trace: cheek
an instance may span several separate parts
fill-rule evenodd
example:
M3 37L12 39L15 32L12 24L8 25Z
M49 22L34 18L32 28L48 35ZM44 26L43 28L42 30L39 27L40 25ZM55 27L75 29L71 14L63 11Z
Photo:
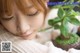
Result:
M33 28L34 27L36 29L40 29L42 26L44 22L44 15L45 14L41 13L35 17L33 17L35 18L31 20L31 24Z
M16 34L17 30L16 32L16 25L14 21L1 21L2 24L5 28L6 29L10 32L14 34Z

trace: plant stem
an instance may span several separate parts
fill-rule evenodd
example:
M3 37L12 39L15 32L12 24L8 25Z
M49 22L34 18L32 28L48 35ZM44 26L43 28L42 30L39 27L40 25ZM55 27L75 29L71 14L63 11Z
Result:
M42 32L50 29L54 27L50 27L43 29L39 30L39 32Z

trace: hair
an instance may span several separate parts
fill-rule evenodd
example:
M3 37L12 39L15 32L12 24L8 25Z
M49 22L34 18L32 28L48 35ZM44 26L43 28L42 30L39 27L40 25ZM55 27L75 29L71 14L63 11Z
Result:
M24 13L25 13L29 10L25 7L27 6L26 3L27 3L26 0L0 0L0 16L1 18L4 14L9 15L11 15L13 11L12 12L12 8L14 7L13 4L14 6L14 2L18 8ZM45 0L29 0L35 8L39 10L39 11L43 11L46 15L47 11L47 8L45 4Z

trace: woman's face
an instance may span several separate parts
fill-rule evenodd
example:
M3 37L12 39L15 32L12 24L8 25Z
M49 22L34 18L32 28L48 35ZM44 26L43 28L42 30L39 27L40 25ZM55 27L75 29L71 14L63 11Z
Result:
M44 12L41 12L39 11L35 8L28 2L28 4L27 4L29 9L28 13L26 15L21 12L15 5L13 9L13 14L10 16L4 15L4 16L1 20L2 25L10 32L13 34L14 34L21 37L25 39L31 39L35 38L36 34L39 28L40 29L42 27L44 20Z

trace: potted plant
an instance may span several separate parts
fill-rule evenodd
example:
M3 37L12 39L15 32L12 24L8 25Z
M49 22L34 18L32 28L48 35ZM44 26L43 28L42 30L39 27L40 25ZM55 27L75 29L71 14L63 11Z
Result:
M59 35L55 40L52 40L55 46L59 47L63 49L68 50L69 48L73 48L80 49L80 36L78 34L74 33L71 31L69 31L69 25L68 24L70 23L74 25L80 26L80 22L76 17L76 15L77 17L79 13L73 10L75 6L76 5L72 5L68 4L70 5L61 5L58 7L58 11L57 15L58 15L56 18L52 19L49 20L48 23L51 27L49 28L53 28L54 26L54 29L59 29L61 34L60 33L60 37ZM78 32L79 30L80 32L80 27L79 28ZM71 3L71 2L70 1L70 3ZM78 6L78 5L77 4L77 6Z

